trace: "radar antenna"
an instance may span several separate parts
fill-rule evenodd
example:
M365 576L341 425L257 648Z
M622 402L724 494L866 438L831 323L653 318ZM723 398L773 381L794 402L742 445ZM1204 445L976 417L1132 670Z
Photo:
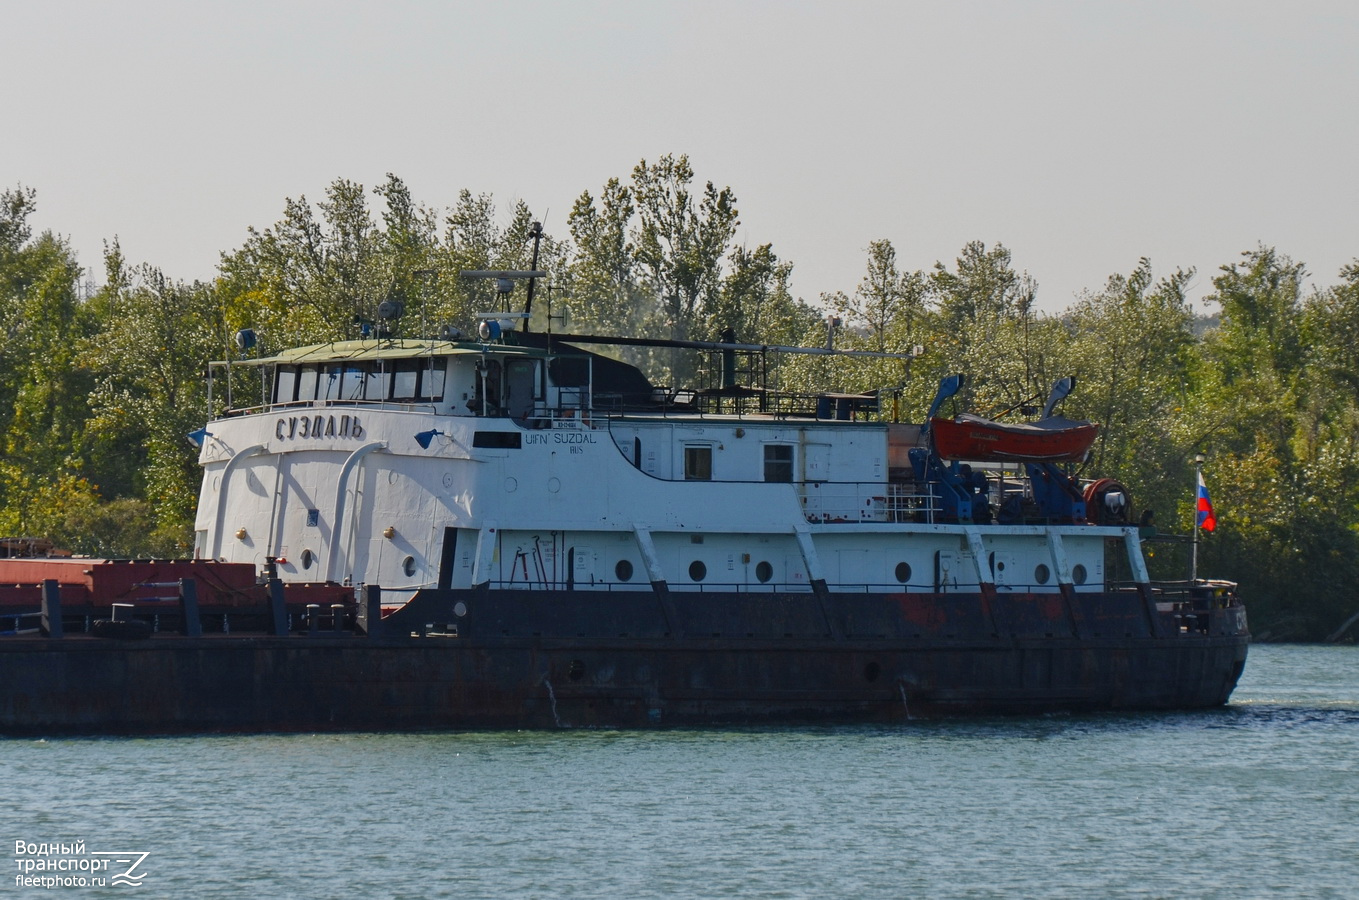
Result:
M513 290L515 281L525 279L529 280L530 302L535 279L545 277L548 273L534 269L528 270L466 270L460 273L460 277L467 279L495 279L497 291L500 295L503 312L480 312L475 314L479 321L478 332L483 340L492 340L498 338L504 330L513 330L517 320L523 320L524 332L528 331L529 310L519 313L508 312L508 296ZM537 254L535 245L535 262Z

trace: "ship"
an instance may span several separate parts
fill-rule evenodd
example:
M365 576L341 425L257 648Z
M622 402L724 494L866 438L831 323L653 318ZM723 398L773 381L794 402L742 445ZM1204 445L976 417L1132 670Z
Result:
M768 354L853 352L737 343L733 334L708 342L529 332L527 313L482 313L475 334L401 339L388 332L211 365L215 399L225 409L194 434L203 473L191 559L127 561L32 557L0 561L0 733L11 734L642 727L897 722L923 717L1210 708L1227 703L1245 664L1250 638L1236 584L1218 580L1152 581L1124 486L1108 479L1086 484L1040 449L951 459L930 440L940 406L962 381L946 378L921 424L887 421L876 394L791 395L751 381ZM690 350L713 359L714 384L689 390L654 385L639 368L602 351L605 344Z

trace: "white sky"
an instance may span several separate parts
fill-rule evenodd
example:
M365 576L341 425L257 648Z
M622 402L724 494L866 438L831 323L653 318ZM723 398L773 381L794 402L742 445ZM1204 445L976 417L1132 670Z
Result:
M520 197L561 237L574 197L665 153L689 153L699 179L733 187L742 213L739 240L752 247L765 242L794 265L793 289L809 300L828 290L852 291L862 277L869 240L892 239L904 270L952 260L966 241L1003 242L1039 284L1039 306L1056 311L1149 255L1158 274L1196 266L1195 296L1209 292L1216 269L1262 241L1307 264L1317 284L1336 283L1340 266L1359 256L1359 9L1354 2L740 2L536 2L289 2L282 0L77 2L0 0L0 186L38 190L37 227L65 234L100 281L102 242L117 235L130 261L153 263L177 280L209 279L221 254L281 217L285 196L318 199L337 176L372 186L394 171L426 206L451 207L460 189L493 193L503 213Z

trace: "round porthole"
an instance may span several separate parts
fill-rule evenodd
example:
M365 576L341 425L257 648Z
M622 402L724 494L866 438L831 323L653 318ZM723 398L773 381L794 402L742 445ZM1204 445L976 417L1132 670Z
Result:
M899 562L895 568L895 577L898 582L904 584L910 580L912 572L911 567L905 562Z
M697 582L704 580L706 576L706 565L701 561L695 560L690 565L688 570L691 580Z
M1085 583L1087 579L1087 571L1083 564L1076 564L1072 570L1072 577L1074 584L1080 585Z
M402 569L405 575L408 577L414 576L416 571L416 563L413 556L406 556L402 563Z
M315 554L309 549L303 549L300 560L302 568L305 570L309 570L315 562Z
M767 583L772 579L773 571L772 565L766 561L762 561L756 565L755 573L758 581L762 583Z
M622 582L630 581L634 573L633 564L628 560L624 559L618 561L615 567L615 574L617 579Z
M1049 567L1045 564L1040 563L1036 566L1034 574L1035 582L1040 585L1044 585L1050 580L1051 574Z

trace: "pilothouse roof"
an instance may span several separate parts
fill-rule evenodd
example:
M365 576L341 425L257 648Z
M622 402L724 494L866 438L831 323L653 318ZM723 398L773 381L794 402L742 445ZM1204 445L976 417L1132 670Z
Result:
M542 357L547 355L543 349L505 344L486 345L475 343L440 340L385 340L348 340L288 349L270 357L232 361L229 365L238 366L292 365L328 362L356 362L414 358L424 356L479 355L493 347L496 354ZM224 361L213 365L227 365Z

